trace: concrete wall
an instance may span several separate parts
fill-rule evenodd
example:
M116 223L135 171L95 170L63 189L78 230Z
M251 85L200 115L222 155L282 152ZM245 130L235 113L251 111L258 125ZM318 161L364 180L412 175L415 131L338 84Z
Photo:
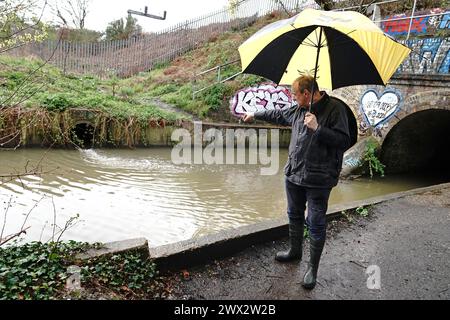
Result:
M127 127L128 122L115 119L103 118L94 111L72 109L59 114L55 113L50 115L51 120L45 126L33 126L27 125L31 118L21 120L21 135L4 147L14 147L20 141L22 147L43 147L53 145L53 147L75 147L68 138L71 134L71 129L80 124L85 124L92 127L94 133L93 138L95 147L171 147L179 143L173 135L176 130L182 130L191 136L192 145L198 140L194 139L197 129L201 134L201 145L206 146L210 141L205 138L204 134L207 130L216 129L222 135L224 143L228 134L234 135L234 145L241 144L245 135L245 144L249 144L249 135L255 135L258 140L258 144L267 142L267 146L271 147L272 133L275 129L279 137L279 147L285 147L289 145L291 131L289 127L265 126L260 125L244 124L195 123L188 121L180 121L169 123L151 121L145 126L135 124Z

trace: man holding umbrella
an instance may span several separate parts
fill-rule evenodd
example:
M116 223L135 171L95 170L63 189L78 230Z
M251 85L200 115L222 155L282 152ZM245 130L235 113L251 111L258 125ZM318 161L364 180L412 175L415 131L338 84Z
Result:
M303 231L305 218L304 213L308 202L308 212L306 222L310 231L310 260L302 284L305 288L310 289L315 287L319 263L326 237L326 214L329 196L332 188L337 185L339 175L341 168L344 151L350 146L351 142L345 105L339 100L329 96L326 92L320 91L316 82L313 77L304 75L297 78L292 85L292 93L298 105L285 110L276 109L251 113L246 113L243 117L244 122L248 122L254 119L264 120L275 124L292 126L292 132L287 163L284 170L285 174L285 185L288 205L287 212L289 219L289 237L290 247L287 251L277 253L275 259L280 262L301 260L302 256ZM308 112L311 100L312 104Z
M317 81L324 88L335 89L347 86L366 84L385 85L411 50L388 36L367 17L355 11L337 12L306 9L292 17L272 23L259 30L243 43L239 48L243 73L259 75L280 84L292 84L293 95L300 106L284 110L274 110L243 114L243 120L247 122L255 118L279 124L292 126L292 134L289 150L289 157L285 168L289 223L290 249L286 252L278 253L276 259L280 261L301 260L302 252L304 210L308 202L308 215L306 221L310 228L310 261L303 282L305 288L314 288L321 254L325 243L326 221L325 217L330 191L337 184L343 157L343 152L356 142L356 127L350 117L354 118L353 114L345 104L339 100L319 91ZM314 77L297 75L313 70Z

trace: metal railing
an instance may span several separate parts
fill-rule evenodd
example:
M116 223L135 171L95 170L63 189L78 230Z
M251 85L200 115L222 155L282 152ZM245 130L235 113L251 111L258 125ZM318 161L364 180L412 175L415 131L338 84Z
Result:
M66 41L46 41L38 43L32 43L9 51L4 54L22 57L36 56L45 60L51 57L49 62L67 72L79 74L95 74L101 77L116 75L122 77L128 77L143 71L149 71L157 66L168 62L188 51L198 47L210 39L230 30L236 30L246 27L260 17L275 10L296 12L307 7L318 8L314 0L241 0L234 11L227 9L221 10L180 23L154 34L147 34L123 40L81 43ZM415 10L409 16L377 20L373 22L378 23L410 19L408 30L410 36L413 19L443 15L445 13L438 13L426 15L415 15ZM402 0L387 0L371 4L377 6ZM354 9L355 7L337 9L340 10Z
M166 63L188 51L198 47L210 39L230 30L239 30L254 22L257 18L275 10L283 10L282 5L291 10L297 7L307 5L314 6L314 0L282 0L282 4L278 1L270 0L242 0L237 3L236 10L224 9L185 21L153 34L146 34L123 40L107 41L84 43L71 42L66 40L49 40L38 43L31 43L9 51L5 54L21 57L35 56L46 60L54 53L49 62L67 72L79 74L95 74L101 77L107 77L113 75L121 77L127 77L143 71L148 71L158 65Z

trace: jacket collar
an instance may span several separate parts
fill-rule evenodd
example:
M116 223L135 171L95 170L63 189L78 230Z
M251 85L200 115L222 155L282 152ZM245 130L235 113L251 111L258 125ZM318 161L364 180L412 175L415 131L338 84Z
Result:
M325 107L329 100L329 95L324 91L320 91L321 95L322 93L322 98L318 101L312 104L311 108L311 112L316 115L316 116L320 114L324 111Z

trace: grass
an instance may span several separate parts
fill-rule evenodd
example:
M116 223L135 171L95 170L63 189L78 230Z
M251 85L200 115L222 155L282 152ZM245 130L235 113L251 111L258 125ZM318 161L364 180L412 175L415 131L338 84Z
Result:
M244 87L250 86L267 80L263 78L251 75L240 75L233 79L224 83L217 83L218 71L213 71L200 76L197 75L207 69L239 59L238 48L249 36L265 25L283 17L279 12L264 17L251 26L239 31L230 31L212 39L200 48L191 51L169 63L146 73L141 73L137 82L135 77L121 81L127 85L134 86L138 83L143 84L143 94L148 98L156 98L206 120L225 121L230 120L229 101L236 91ZM221 68L220 79L225 79L241 71L239 62ZM214 83L214 85L198 94L193 98L193 91L206 87Z
M118 119L136 118L140 121L159 120L173 121L184 117L179 114L163 110L152 103L142 103L137 99L144 89L143 85L126 86L123 81L102 80L95 76L87 75L83 76L65 75L59 70L49 65L40 68L44 61L37 59L15 59L10 57L0 56L0 97L3 107L9 107L18 105L27 108L43 108L49 111L64 111L70 108L78 108L98 110Z

